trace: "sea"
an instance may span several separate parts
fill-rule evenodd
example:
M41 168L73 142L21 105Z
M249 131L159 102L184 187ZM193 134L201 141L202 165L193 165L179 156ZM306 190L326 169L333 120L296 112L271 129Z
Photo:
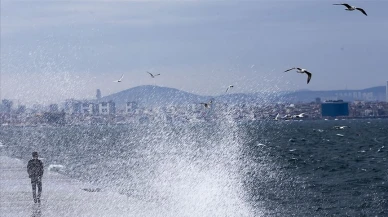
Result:
M105 191L117 192L135 200L143 201L163 216L271 216L369 216L388 216L388 119L368 119L348 120L259 121L234 122L230 121L187 123L159 123L116 125L76 126L46 126L26 127L4 126L0 127L1 154L28 161L32 151L38 151L46 166L53 165L61 165L59 172L71 178L92 183Z

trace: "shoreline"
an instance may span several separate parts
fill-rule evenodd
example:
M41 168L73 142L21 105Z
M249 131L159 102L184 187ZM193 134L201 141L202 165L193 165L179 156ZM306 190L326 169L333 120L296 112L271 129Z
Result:
M280 119L276 120L271 118L263 119L249 119L235 120L236 123L242 122L259 121L329 121L334 120L332 121L343 120L383 120L388 119L388 116L382 116L360 117L352 117L343 116L339 117L335 117L313 118L307 118L309 117L304 118L284 119ZM0 125L0 130L1 128L12 127L57 127L80 126L121 126L134 125L132 126L148 124L149 123L134 123L128 122L130 123L119 123L111 124L113 123L107 124L95 123L89 124L91 123L69 124L58 125L54 124L4 124ZM211 123L216 121L210 120L206 120L208 121L190 122L178 122L174 124L201 123ZM172 124L169 122L161 122L159 123Z

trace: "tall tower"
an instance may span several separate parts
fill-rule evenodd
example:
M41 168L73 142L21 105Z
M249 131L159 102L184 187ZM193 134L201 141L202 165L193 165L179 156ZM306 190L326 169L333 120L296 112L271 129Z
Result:
M97 89L96 96L97 100L100 100L102 96L101 97L101 93L100 89Z
M388 82L387 80L386 89L386 102L388 102Z

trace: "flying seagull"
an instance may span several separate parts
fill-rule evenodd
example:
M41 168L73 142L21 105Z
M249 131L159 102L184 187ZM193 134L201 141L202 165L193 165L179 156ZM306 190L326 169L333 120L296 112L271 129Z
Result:
M307 85L310 81L312 76L312 74L305 69L304 69L297 67L293 67L295 68L291 68L285 71L285 72L295 69L297 69L297 72L300 73L306 73L308 77L307 80Z
M227 93L229 89L233 88L234 86L233 85L229 85L227 88L225 93Z
M149 73L151 77L154 78L157 76L161 75L160 74L156 74L154 75L151 73L147 71L148 75Z
M278 113L275 118L274 120L277 120L275 121L279 120L279 113Z
M335 5L342 5L348 8L344 10L352 11L357 10L358 10L362 12L366 17L367 15L367 14L362 8L358 8L354 6L348 5L350 4L343 3L341 4L332 4Z
M118 80L112 82L122 82L122 80L124 76L124 74L122 74L121 78Z
M204 105L205 108L210 108L211 103L212 105L212 100L211 100L207 103L199 103L203 105Z

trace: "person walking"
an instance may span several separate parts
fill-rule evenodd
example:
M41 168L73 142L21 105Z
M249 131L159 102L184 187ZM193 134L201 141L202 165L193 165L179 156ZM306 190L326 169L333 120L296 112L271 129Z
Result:
M27 167L27 171L31 180L32 190L33 195L34 203L40 203L40 199L42 190L42 179L44 171L43 165L42 161L38 159L38 152L32 152L32 155L33 159L29 160ZM38 192L36 192L36 187L38 187Z

